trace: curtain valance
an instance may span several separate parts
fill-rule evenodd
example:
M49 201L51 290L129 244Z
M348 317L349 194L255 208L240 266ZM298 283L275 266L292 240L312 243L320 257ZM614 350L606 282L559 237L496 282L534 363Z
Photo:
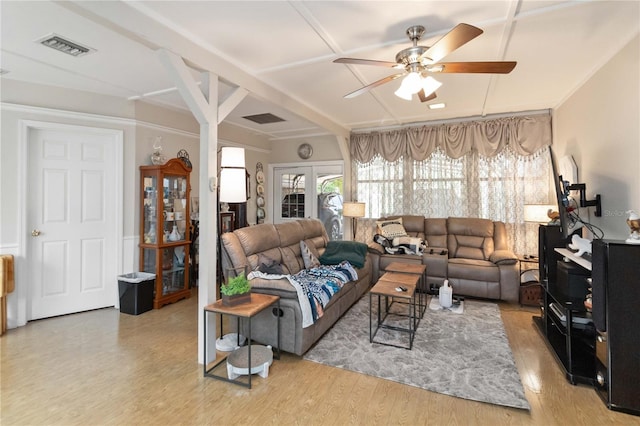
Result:
M519 155L531 155L543 147L551 145L552 141L551 126L551 116L547 114L501 118L483 121L474 121L408 128L385 132L375 132L364 134L352 134L350 140L350 148L352 159L366 164L376 155L381 155L386 161L393 162L404 156L420 161L426 160L438 147L451 158L458 159L472 151L476 151L481 155L487 157L495 156L508 146Z

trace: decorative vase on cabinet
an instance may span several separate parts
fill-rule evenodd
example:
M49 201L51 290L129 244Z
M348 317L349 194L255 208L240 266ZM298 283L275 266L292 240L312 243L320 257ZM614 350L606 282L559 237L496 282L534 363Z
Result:
M163 165L141 166L140 171L141 192L140 247L140 271L156 274L154 308L158 309L167 304L190 297L191 293L189 286L190 281L189 272L190 226L189 222L190 176L191 168L178 158L170 160ZM184 262L173 261L178 258Z

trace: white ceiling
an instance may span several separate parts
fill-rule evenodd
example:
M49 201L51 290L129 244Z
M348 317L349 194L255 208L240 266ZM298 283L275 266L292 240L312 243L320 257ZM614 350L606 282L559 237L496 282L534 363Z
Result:
M274 140L325 134L346 134L350 131L456 118L552 108L557 107L640 31L640 1L287 1L72 1L2 1L1 5L1 57L2 79L12 79L135 99L188 110L156 51L163 48L180 56L191 66L220 76L220 104L239 86L250 93L226 118L224 122L246 128ZM410 25L423 25L427 30L419 44L429 46L462 21L484 29L484 33L447 56L444 61L518 61L517 67L508 75L466 74L439 74L435 77L443 83L434 102L445 102L446 109L431 110L417 99L405 101L393 95L401 80L390 82L353 99L344 99L343 95L398 71L374 66L333 64L334 58L349 57L394 61L397 52L411 45L404 32ZM78 59L45 47L35 41L51 32L97 50ZM241 117L269 112L287 120L282 123L258 125ZM193 78L199 82L201 73L192 69Z

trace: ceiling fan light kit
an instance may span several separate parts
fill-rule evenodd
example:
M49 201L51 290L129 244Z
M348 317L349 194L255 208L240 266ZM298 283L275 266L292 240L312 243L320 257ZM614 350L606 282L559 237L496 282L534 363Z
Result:
M431 47L421 46L417 44L425 31L425 27L418 25L409 27L405 33L412 42L413 46L402 50L396 54L396 62L349 58L337 58L334 63L370 65L389 67L406 70L402 73L396 74L385 77L346 95L345 98L352 98L398 78L404 77L399 88L394 92L397 97L411 101L413 93L418 95L422 103L436 98L435 91L443 84L425 73L483 73L506 74L511 72L517 64L513 61L499 62L449 62L437 63L443 58L455 50L483 33L481 29L468 24L460 23L436 42Z
M416 94L422 90L423 92L423 96L428 96L435 92L442 84L442 83L430 76L424 77L419 73L415 72L410 72L403 80L399 89L395 93L396 96L406 100L411 101L413 94Z

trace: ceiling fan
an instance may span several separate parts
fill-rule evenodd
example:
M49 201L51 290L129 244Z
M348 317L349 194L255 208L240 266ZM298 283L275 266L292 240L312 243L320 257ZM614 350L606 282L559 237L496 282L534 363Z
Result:
M371 89L401 77L405 77L400 87L394 94L404 99L411 100L413 94L417 94L422 102L428 101L436 98L435 90L442 84L427 74L434 73L487 73L506 74L511 72L517 64L513 61L499 62L438 62L443 58L455 50L483 33L481 29L465 23L460 23L431 46L419 46L418 42L424 33L425 29L422 25L410 26L405 33L413 43L413 46L402 50L396 54L396 62L349 58L338 58L332 62L337 63L382 66L403 69L404 72L388 76L374 82L344 96L346 98L352 98L366 92Z

